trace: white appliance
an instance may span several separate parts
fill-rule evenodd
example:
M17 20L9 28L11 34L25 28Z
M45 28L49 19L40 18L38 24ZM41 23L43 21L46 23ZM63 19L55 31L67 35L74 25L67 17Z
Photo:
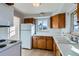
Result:
M32 37L35 32L35 25L33 24L21 24L21 38L22 44L22 48L26 48L31 49L32 45Z

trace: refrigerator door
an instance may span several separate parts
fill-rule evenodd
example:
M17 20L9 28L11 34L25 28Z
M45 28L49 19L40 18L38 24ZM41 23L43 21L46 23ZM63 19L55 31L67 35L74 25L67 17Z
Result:
M31 30L31 28L32 24L21 24L21 30Z
M26 48L31 49L32 38L31 37L31 31L21 31L21 38L22 44L22 48Z

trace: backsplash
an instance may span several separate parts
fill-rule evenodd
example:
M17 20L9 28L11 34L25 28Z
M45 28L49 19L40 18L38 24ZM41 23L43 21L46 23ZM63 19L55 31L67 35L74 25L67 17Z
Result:
M8 29L10 28L6 27L1 27L0 30L0 39L8 39L9 37L9 30Z
M61 35L63 33L62 29L49 29L45 31L40 31L35 34L42 34L53 35Z
M50 28L49 33L55 35L60 35L62 33L61 30L62 29L51 29Z

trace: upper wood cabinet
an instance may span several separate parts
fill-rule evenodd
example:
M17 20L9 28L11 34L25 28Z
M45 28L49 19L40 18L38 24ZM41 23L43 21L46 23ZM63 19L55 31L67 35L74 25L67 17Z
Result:
M60 13L62 14L58 14L54 16L51 16L50 21L50 27L53 28L65 28L65 13Z
M35 19L33 18L24 18L24 23L30 23L35 24Z
M77 18L79 22L79 3L77 3Z

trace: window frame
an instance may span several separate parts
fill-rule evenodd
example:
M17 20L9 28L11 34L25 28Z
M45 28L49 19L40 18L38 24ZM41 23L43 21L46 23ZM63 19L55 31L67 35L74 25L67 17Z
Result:
M36 27L37 31L46 31L48 30L48 19L43 19L45 20L39 19L40 20L37 19L36 23ZM42 21L42 23L45 21L47 21L47 28L45 29L44 30L42 25L42 30L39 29L38 26L38 22L41 21Z
M78 31L75 31L74 26L79 26L74 24L75 19L74 21L74 15L77 13L76 10L75 11L71 13L71 18L72 22L71 20L71 25L73 25L72 29L74 29L71 31L76 32L78 32L79 29L76 30Z

